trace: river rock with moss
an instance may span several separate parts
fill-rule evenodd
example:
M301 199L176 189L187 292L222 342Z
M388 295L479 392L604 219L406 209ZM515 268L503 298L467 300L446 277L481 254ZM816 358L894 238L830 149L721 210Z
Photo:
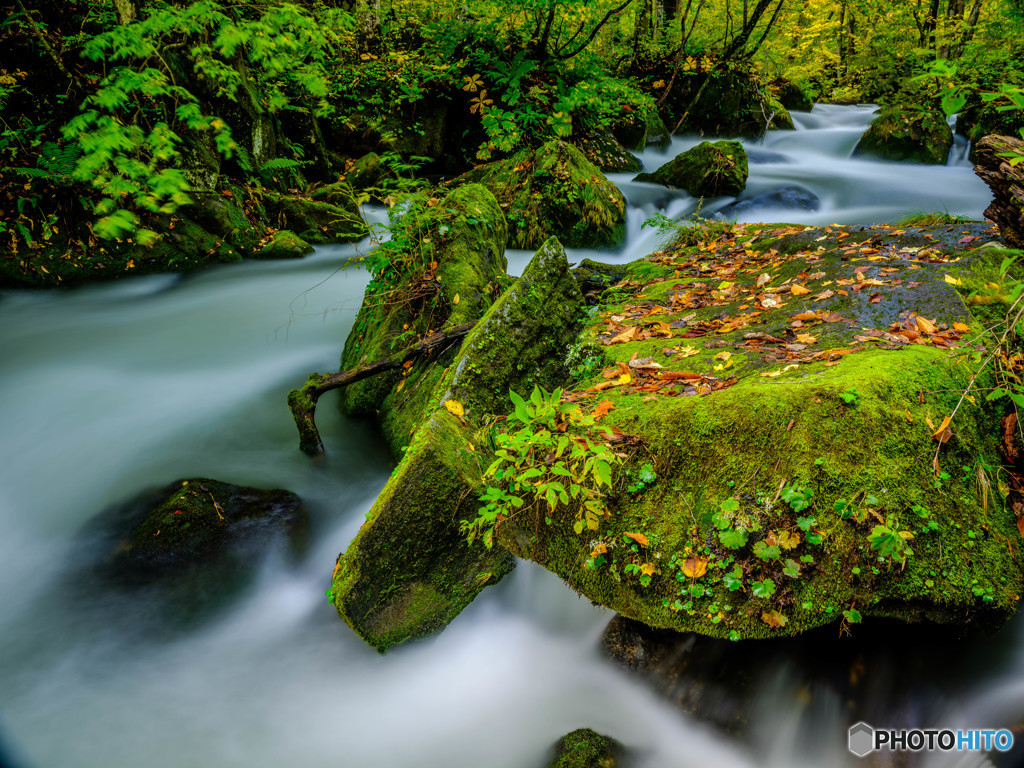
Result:
M894 233L883 227L857 229L750 226L687 233L688 241L629 265L627 279L606 293L580 340L602 350L595 371L561 395L565 402L598 420L622 456L601 517L582 528L571 513L547 514L552 523L538 526L526 515L497 522L497 540L507 548L552 570L592 600L648 625L735 639L793 634L831 622L857 623L869 615L957 624L979 622L996 627L1015 611L1022 585L1016 520L998 490L1000 408L984 396L994 385L980 338L1001 302L998 249L959 254L943 228Z
M589 313L557 240L545 243L518 282L503 276L505 219L494 197L480 186L459 187L413 226L368 294L343 358L350 365L390 353L411 338L461 321L476 322L468 336L439 354L345 391L349 412L377 413L402 461L336 570L329 596L352 627L380 650L443 627L483 588L510 570L513 555L537 561L595 602L651 626L735 639L789 635L834 622L853 625L870 616L997 627L1015 610L1023 579L1015 558L1017 523L999 488L1001 403L985 396L998 383L980 332L1006 312L998 248L970 251L943 226L847 228L716 224L681 230L675 244L632 264ZM422 269L450 278L423 295ZM964 242L992 236L982 225Z

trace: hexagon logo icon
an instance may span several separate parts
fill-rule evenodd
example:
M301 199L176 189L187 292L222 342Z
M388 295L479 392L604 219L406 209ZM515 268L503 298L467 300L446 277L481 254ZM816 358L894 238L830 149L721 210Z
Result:
M864 722L859 722L850 727L848 733L848 747L850 752L859 757L863 757L874 751L874 728Z

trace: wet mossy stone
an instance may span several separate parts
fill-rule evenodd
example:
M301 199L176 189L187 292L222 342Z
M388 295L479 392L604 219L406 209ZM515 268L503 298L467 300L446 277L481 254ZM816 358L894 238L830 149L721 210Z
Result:
M600 425L637 437L657 477L648 488L627 490L641 468L628 464L619 471L622 485L611 501L614 512L596 531L574 534L572 514L556 516L549 527L508 520L497 529L498 544L555 572L592 601L648 625L721 637L760 638L793 635L837 621L852 606L867 621L876 617L959 626L998 627L1016 611L1024 580L1010 547L1019 539L1015 515L992 490L1004 407L983 397L993 383L972 335L950 350L929 336L884 336L919 316L948 335L959 322L976 332L988 326L990 283L999 283L1000 250L965 248L918 231L913 240L960 260L942 260L884 228L817 228L754 226L734 228L719 247L679 245L629 266L624 287L608 295L576 342L601 346L627 325L677 330L675 339L660 334L604 346L608 368L653 358L665 371L710 376L707 388L669 383L655 392L630 380L615 387L597 372L573 386L577 394L595 386L611 406ZM904 562L873 547L880 524L908 534L911 553ZM811 490L810 505L798 510L783 498L786 487ZM730 246L752 241L724 280L722 259ZM809 240L809 250L795 253L782 242L795 231ZM941 447L933 434L955 408L951 435ZM654 566L650 585L625 568ZM720 522L747 536L721 540ZM855 260L863 247L884 256L876 261ZM843 501L859 503L857 518L843 516ZM671 355L673 343L693 346L696 354ZM768 537L796 545L775 553ZM603 562L593 565L598 543L606 545ZM732 590L723 577L740 565ZM974 402L960 398L973 380ZM699 594L681 592L696 582Z
M587 303L592 305L597 304L601 294L613 285L623 279L626 273L625 265L619 264L608 264L594 261L590 259L584 259L571 270Z
M577 147L560 140L552 140L535 149L524 149L509 158L475 168L457 179L455 183L479 183L491 190L508 219L508 247L530 249L539 247L548 237L555 236L567 247L592 248L617 246L625 239L625 197Z
M436 262L436 292L426 300L395 301L396 296L410 295L412 287L421 283L428 264L411 257L405 270L387 270L376 276L369 284L340 360L341 371L385 359L415 343L418 337L430 331L449 329L479 319L489 308L502 281L507 263L504 256L507 228L505 217L493 195L481 185L470 184L453 189L426 218L408 221L406 235L410 249L429 249L429 260ZM377 415L383 418L386 438L396 451L407 444L414 429L430 414L429 401L444 369L458 350L458 345L442 353L417 362L405 373L381 374L350 385L341 390L341 408L350 415Z
M394 646L442 630L487 586L501 580L514 566L514 559L503 549L468 545L459 531L459 519L475 516L476 490L480 480L480 461L458 419L442 409L422 424L349 548L340 557L327 595L341 616L358 635L382 653Z
M264 190L264 201L271 223L295 232L301 239L313 244L356 241L366 236L367 228L360 214L350 187L345 182L322 188L311 196L287 195Z
M133 503L112 513L107 519L117 521L121 530L111 551L107 570L116 580L126 583L137 583L170 577L211 562L230 561L250 570L258 564L260 556L275 546L299 546L306 531L307 515L301 501L295 494L285 490L262 490L202 478L175 482L153 495L147 495L150 503Z
M723 141L712 142L706 141L679 155L652 173L640 173L634 181L658 183L671 188L683 189L695 197L736 196L745 188L749 172L746 153L739 141Z
M554 747L555 755L547 764L547 768L624 768L628 764L625 760L626 751L622 744L613 738L602 735L588 728L574 730L562 738Z
M930 164L945 164L953 141L952 132L943 111L933 106L889 104L883 106L854 149L854 156L871 156L890 161L906 161Z
M641 113L636 111L626 112L612 124L611 131L614 137L628 150L634 152L641 152L648 148L666 149L671 143L671 134L655 107L650 107Z
M636 172L642 169L642 163L633 155L610 133L604 132L580 138L576 140L575 144L591 162L603 171L612 172Z
M384 166L380 157L376 152L370 152L353 161L351 165L344 174L344 179L355 189L364 189L378 186L383 179L390 175L388 169Z
M314 250L313 246L289 230L283 230L275 232L270 242L253 254L255 258L268 259L277 259L300 258L310 253Z
M521 276L489 309L466 339L452 366L450 377L446 379L440 401L458 400L475 416L491 413L505 413L509 408L509 390L528 395L536 384L551 390L567 378L564 363L566 350L575 338L584 318L586 306L577 282L570 270L564 249L556 238L551 238L538 249Z
M770 85L770 91L787 110L793 110L809 112L813 109L814 103L812 98L796 84L789 80L780 77Z

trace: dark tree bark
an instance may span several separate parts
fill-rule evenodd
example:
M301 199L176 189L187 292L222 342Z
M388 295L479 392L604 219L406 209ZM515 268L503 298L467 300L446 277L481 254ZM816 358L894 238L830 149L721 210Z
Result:
M981 139L977 146L977 164L974 172L992 189L994 200L985 211L985 216L999 227L1001 237L1013 248L1024 248L1024 163L1011 165L1010 158L999 156L1005 154L1024 155L1024 141L1013 137L990 135Z
M456 327L446 332L438 332L424 339L419 343L388 359L362 365L350 370L331 374L311 374L301 390L290 390L288 397L288 403L299 433L301 450L310 455L320 455L324 453L324 447L315 423L315 410L319 397L327 392L390 370L401 368L404 363L424 356L430 352L466 336L476 323L468 323Z

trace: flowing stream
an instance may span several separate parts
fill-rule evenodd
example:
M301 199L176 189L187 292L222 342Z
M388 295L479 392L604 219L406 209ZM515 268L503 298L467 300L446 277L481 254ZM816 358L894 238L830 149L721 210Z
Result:
M149 276L62 292L9 292L0 297L0 446L0 765L21 768L241 767L540 768L552 743L573 728L589 726L636 749L641 767L854 765L844 746L848 720L841 700L825 691L807 703L798 658L778 666L755 694L760 720L750 743L733 742L677 710L602 658L597 641L611 614L576 596L554 576L528 563L477 599L444 633L380 656L350 632L323 597L337 553L348 546L392 466L376 430L340 416L330 394L317 412L329 456L313 463L300 453L284 395L313 371L333 370L360 301L367 276L354 259L370 245L323 247L301 261L249 262L186 276ZM296 491L310 509L313 545L300 564L270 558L251 585L206 622L178 634L155 631L146 601L119 603L116 613L102 610L105 596L76 591L74 564L82 557L82 528L101 511L147 488L194 476ZM823 106L797 117L798 131L772 133L762 145L752 145L750 195L785 185L801 186L820 198L819 211L754 210L753 218L813 223L873 223L928 209L980 218L989 196L961 155L949 166L929 167L848 159L857 137L870 120L871 108ZM964 645L963 683L937 700L925 687L914 703L924 724L994 727L1024 711L1023 624L1017 620L996 636ZM627 246L615 254L573 251L572 259L630 260L656 249L658 234L640 224L657 209L678 217L696 210L695 199L616 175L630 202ZM667 153L643 153L649 169L697 141L679 137ZM510 272L520 272L529 254L510 251ZM958 765L980 764L977 754Z

